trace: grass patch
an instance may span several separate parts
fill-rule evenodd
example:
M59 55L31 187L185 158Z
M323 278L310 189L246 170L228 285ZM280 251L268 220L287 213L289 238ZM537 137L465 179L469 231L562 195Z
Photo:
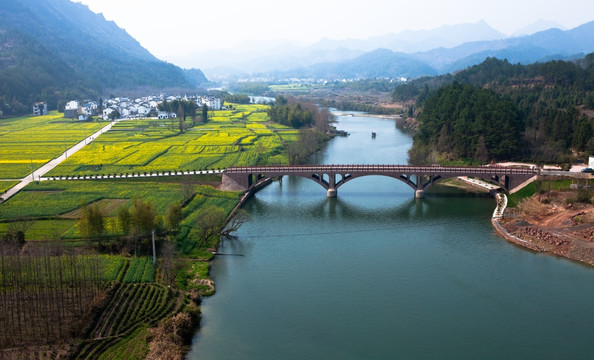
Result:
M19 181L0 181L0 194L2 194L4 193L11 188L19 183Z
M546 181L546 180L539 183L535 181L529 184L515 193L508 196L508 207L512 207L515 208L522 199L530 197L537 193L539 191L543 193L549 190L549 184L551 191L568 191L572 182L569 180L560 180Z

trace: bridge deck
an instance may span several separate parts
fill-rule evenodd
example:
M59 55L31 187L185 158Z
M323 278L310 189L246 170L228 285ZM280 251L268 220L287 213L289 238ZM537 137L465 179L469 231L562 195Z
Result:
M234 167L226 169L225 172L230 173L249 173L253 174L262 173L282 173L286 174L295 173L315 173L319 172L328 173L348 173L361 172L378 173L385 172L435 174L460 173L471 175L474 174L491 174L495 173L509 175L534 175L538 174L538 169L534 168L515 168L496 166L484 166L480 167L464 166L421 166L399 165L334 165L302 165L280 166L264 166L242 167Z

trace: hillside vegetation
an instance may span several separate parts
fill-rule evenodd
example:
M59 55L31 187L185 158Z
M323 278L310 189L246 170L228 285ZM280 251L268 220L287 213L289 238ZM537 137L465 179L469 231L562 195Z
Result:
M111 21L106 21L102 15L94 13L85 5L67 0L14 0L4 1L0 7L0 70L0 116L5 116L30 113L34 101L47 101L50 110L58 109L60 103L77 98L97 98L99 94L115 89L134 89L193 88L207 80L199 69L185 70L155 58L124 30Z
M408 103L408 116L417 116L419 127L410 159L416 162L441 161L471 157L476 158L477 150L484 156L483 161L510 159L540 162L570 162L573 150L585 155L594 153L594 120L594 53L582 59L574 62L558 61L528 65L511 64L505 60L489 58L482 63L455 74L419 79L398 87L393 91L393 100ZM440 134L454 141L451 149L440 146ZM485 148L476 149L483 135ZM464 147L456 143L465 141ZM442 138L442 145L449 143Z

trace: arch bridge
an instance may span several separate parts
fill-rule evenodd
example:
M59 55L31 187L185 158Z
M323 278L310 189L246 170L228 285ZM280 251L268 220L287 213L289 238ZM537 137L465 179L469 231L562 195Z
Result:
M533 177L539 175L539 168L515 168L495 166L481 166L477 167L463 166L421 166L399 165L300 165L296 166L272 166L232 167L223 171L222 187L226 190L249 191L263 179L279 177L288 175L306 178L319 183L327 192L327 197L336 197L338 187L353 179L365 176L377 175L391 177L402 181L411 187L415 192L415 197L423 197L424 191L441 180L463 176L474 177L499 184L504 190L508 192Z

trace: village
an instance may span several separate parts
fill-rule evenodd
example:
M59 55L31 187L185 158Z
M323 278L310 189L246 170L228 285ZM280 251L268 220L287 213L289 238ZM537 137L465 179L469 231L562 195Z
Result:
M193 101L200 107L206 106L210 110L219 110L224 109L222 99L217 97L194 95L175 96L162 94L158 96L148 96L132 99L125 97L116 97L102 100L102 103L96 101L88 100L81 101L75 100L67 102L64 108L64 117L84 121L88 120L92 117L96 116L104 120L109 120L125 118L143 118L154 117L160 119L177 118L176 112L159 111L159 105L164 101L171 102L176 100ZM46 102L38 102L33 105L33 111L34 115L46 115L48 110Z

